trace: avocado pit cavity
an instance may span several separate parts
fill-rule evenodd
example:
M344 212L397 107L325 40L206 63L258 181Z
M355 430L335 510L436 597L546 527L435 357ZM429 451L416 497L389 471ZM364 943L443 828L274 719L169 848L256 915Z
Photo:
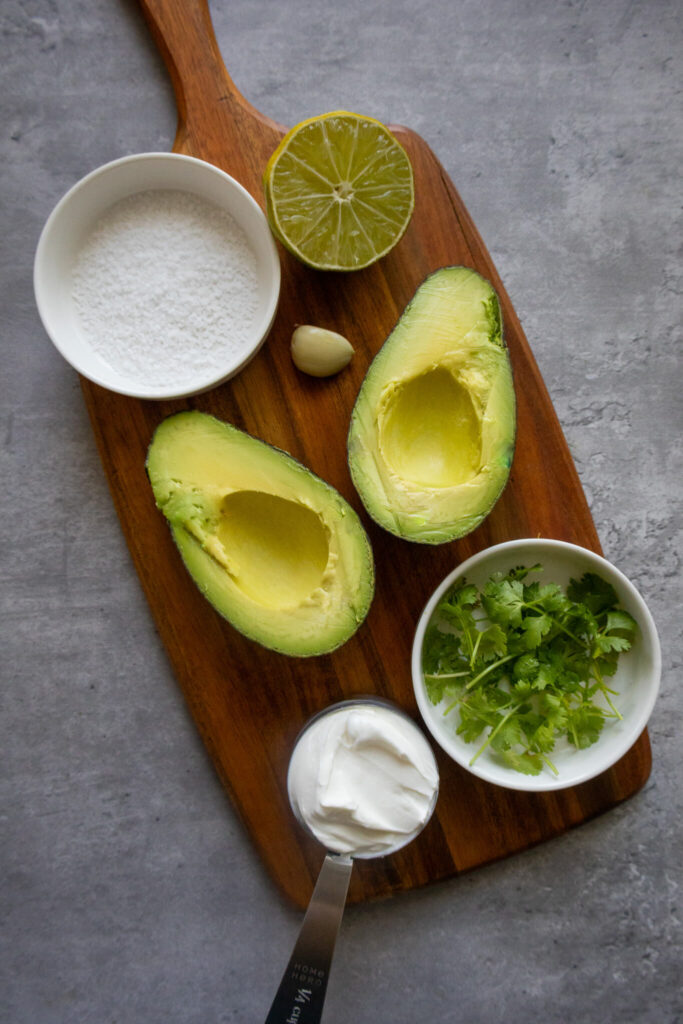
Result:
M469 391L447 368L437 367L390 388L379 422L379 443L387 465L399 478L418 486L436 488L453 487L467 482L478 474L481 462L481 424Z
M329 557L329 535L321 519L314 511L302 504L268 493L246 490L228 494L222 502L216 536L228 556L231 573L242 592L257 603L269 608L293 607L303 602L322 584Z

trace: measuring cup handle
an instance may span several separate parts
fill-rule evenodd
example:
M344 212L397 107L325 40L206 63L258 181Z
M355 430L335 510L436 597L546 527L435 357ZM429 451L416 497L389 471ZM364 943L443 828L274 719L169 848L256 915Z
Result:
M335 945L344 909L353 862L349 859L327 853L290 959L266 1020L264 1024L315 1024L321 1019L330 969Z

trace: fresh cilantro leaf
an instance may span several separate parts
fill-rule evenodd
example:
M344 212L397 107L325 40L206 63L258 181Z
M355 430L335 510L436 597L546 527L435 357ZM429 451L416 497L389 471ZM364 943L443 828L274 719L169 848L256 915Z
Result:
M559 695L550 691L545 691L539 698L539 707L546 718L551 718L556 722L561 718L566 722L566 710L563 698Z
M527 699L534 693L532 683L527 680L516 680L512 686L512 692L519 701Z
M482 717L481 713L476 707L472 707L469 703L463 703L460 708L460 720L455 732L463 737L466 742L473 742L477 740L486 727L490 725L490 721L488 717Z
M608 652L602 652L599 659L599 672L601 677L611 677L617 673L619 652L615 650ZM597 668L598 662L595 663Z
M622 610L613 610L607 613L606 631L611 632L617 630L622 631L630 636L634 635L637 629L637 624L630 614Z
M556 730L554 722L550 721L543 721L529 738L529 744L530 748L538 752L548 753L552 751L555 745Z
M518 718L523 731L528 740L536 731L543 722L543 718L538 711L533 708L529 702L521 708Z
M570 602L566 595L558 584L551 583L539 587L535 601L542 609L548 613L556 613L564 611L569 607Z
M523 736L523 731L519 716L514 715L503 720L496 732L491 741L491 747L495 750L500 751L507 750L522 742Z
M461 637L456 633L446 633L435 624L430 624L425 636L423 647L423 666L426 671L447 670L457 664L462 657L461 652Z
M435 617L436 621L460 631L463 643L463 649L471 651L473 642L472 638L477 629L476 623L472 610L478 602L478 592L475 586L462 581L451 588L437 606Z
M555 684L557 676L555 670L551 664L545 663L539 663L538 671L533 678L530 685L536 692L544 691Z
M572 578L567 589L567 595L571 601L586 606L594 616L605 610L614 608L618 600L616 592L610 583L593 573L585 573L578 582Z
M513 667L513 674L515 679L529 682L535 678L539 669L539 662L531 653L527 653L515 660Z
M605 722L604 713L594 706L589 704L580 706L570 713L568 718L567 731L568 737L579 749L583 749L597 742Z
M540 572L542 569L541 563L538 563L532 566L517 566L509 570L506 578L518 580L524 580L529 575L536 572ZM497 578L502 579L506 577L502 574L498 574Z
M471 607L477 604L478 598L477 586L464 582L456 584L446 593L439 606L439 610L451 611L457 608L461 609Z
M522 624L525 645L530 650L537 648L541 643L544 637L551 629L554 621L547 615L542 613L538 615L528 615L524 617Z
M507 653L507 637L504 631L498 623L494 624L481 631L478 648L478 657L483 661L489 661L496 657L501 658Z
M429 677L425 676L425 686L428 697L432 704L439 705L445 698L454 696L452 687L449 684L449 680L441 677Z
M600 634L595 639L596 645L601 652L608 653L613 651L620 652L627 650L631 647L631 641L625 637Z
M512 750L508 750L501 753L505 762L512 768L521 773L532 776L536 776L540 774L543 768L544 763L540 755L526 751L520 754Z
M487 583L484 588L482 599L482 604L487 614L492 621L503 625L515 627L521 625L522 612L524 605L523 584L518 580L505 579L500 582Z

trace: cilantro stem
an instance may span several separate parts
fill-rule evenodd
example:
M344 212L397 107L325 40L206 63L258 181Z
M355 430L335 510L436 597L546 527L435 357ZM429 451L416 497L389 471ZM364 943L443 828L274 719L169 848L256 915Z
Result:
M449 673L424 673L424 679L446 679L462 677L471 675L469 669L457 672Z
M473 765L483 751L487 748L494 738L495 736L508 719L517 712L517 705L515 705L498 723L490 732L487 738L480 748L469 762L470 766Z
M570 727L573 738L574 745L578 749L580 749L580 746L574 723L570 719Z
M444 717L448 715L457 705L463 702L464 698L462 695L459 695L447 706L443 712Z
M516 655L509 655L504 658L500 659L489 666L468 683L465 688L466 692L471 690L474 685L482 679L490 672L502 664L516 657ZM448 705L443 714L446 715L461 701L460 695L452 703ZM452 677L465 675L469 675L469 671L462 673L454 673ZM434 676L426 676L426 678L448 678L448 676L432 677Z
M466 690L470 690L483 678L492 671L501 665L518 656L513 654L505 657L493 663L480 673L466 685Z
M619 720L623 720L623 717L615 706L610 698L610 693L615 694L615 691L610 690L604 683L602 675L595 661L592 666L594 676L602 693L614 716Z
M458 704L468 704L468 693L464 692L457 697L447 706L443 712L443 716L447 716ZM510 706L513 700L509 700L505 703L494 707L490 709L490 713L498 713Z
M623 720L623 716L619 712L609 697L606 689L602 689L603 694L605 699L609 706L613 714L613 717L616 717L619 721Z
M470 658L470 668L473 669L476 656L479 646L481 640L483 635L483 631L477 631L477 638L472 650Z

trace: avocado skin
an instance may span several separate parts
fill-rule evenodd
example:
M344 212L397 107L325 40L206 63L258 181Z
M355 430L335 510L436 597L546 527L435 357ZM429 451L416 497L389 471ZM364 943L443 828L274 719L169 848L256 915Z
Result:
M352 411L347 441L347 457L352 480L369 516L381 527L400 538L417 543L438 545L464 537L478 527L492 510L508 482L516 440L516 403L512 369L504 335L500 301L491 284L474 270L460 266L446 266L435 271L422 282L367 370ZM455 487L436 487L403 479L387 462L381 446L382 404L388 392L442 367L456 371L455 377L474 378L478 363L487 386L473 389L482 427L482 453L486 456L470 481ZM433 316L439 318L441 330L433 332ZM439 337L435 349L430 343L430 331Z
M329 653L344 644L356 631L367 616L374 594L374 561L369 539L357 514L339 492L283 450L262 441L213 416L196 411L186 411L169 415L156 429L149 446L145 468L158 507L164 515L182 559L194 583L219 614L248 639L278 653L292 657L310 657ZM329 591L329 605L317 612L314 599L297 610L265 607L239 591L229 573L217 560L211 544L221 518L219 495L245 492L279 496L277 483L285 480L286 500L315 510L329 535L330 551L337 557L322 590ZM173 447L178 437L190 433L190 447L194 446L193 460L203 444L212 444L219 438L218 460L229 469L219 482L209 480L204 494L195 481L185 482L174 472ZM237 466L230 453L240 449L246 463Z

